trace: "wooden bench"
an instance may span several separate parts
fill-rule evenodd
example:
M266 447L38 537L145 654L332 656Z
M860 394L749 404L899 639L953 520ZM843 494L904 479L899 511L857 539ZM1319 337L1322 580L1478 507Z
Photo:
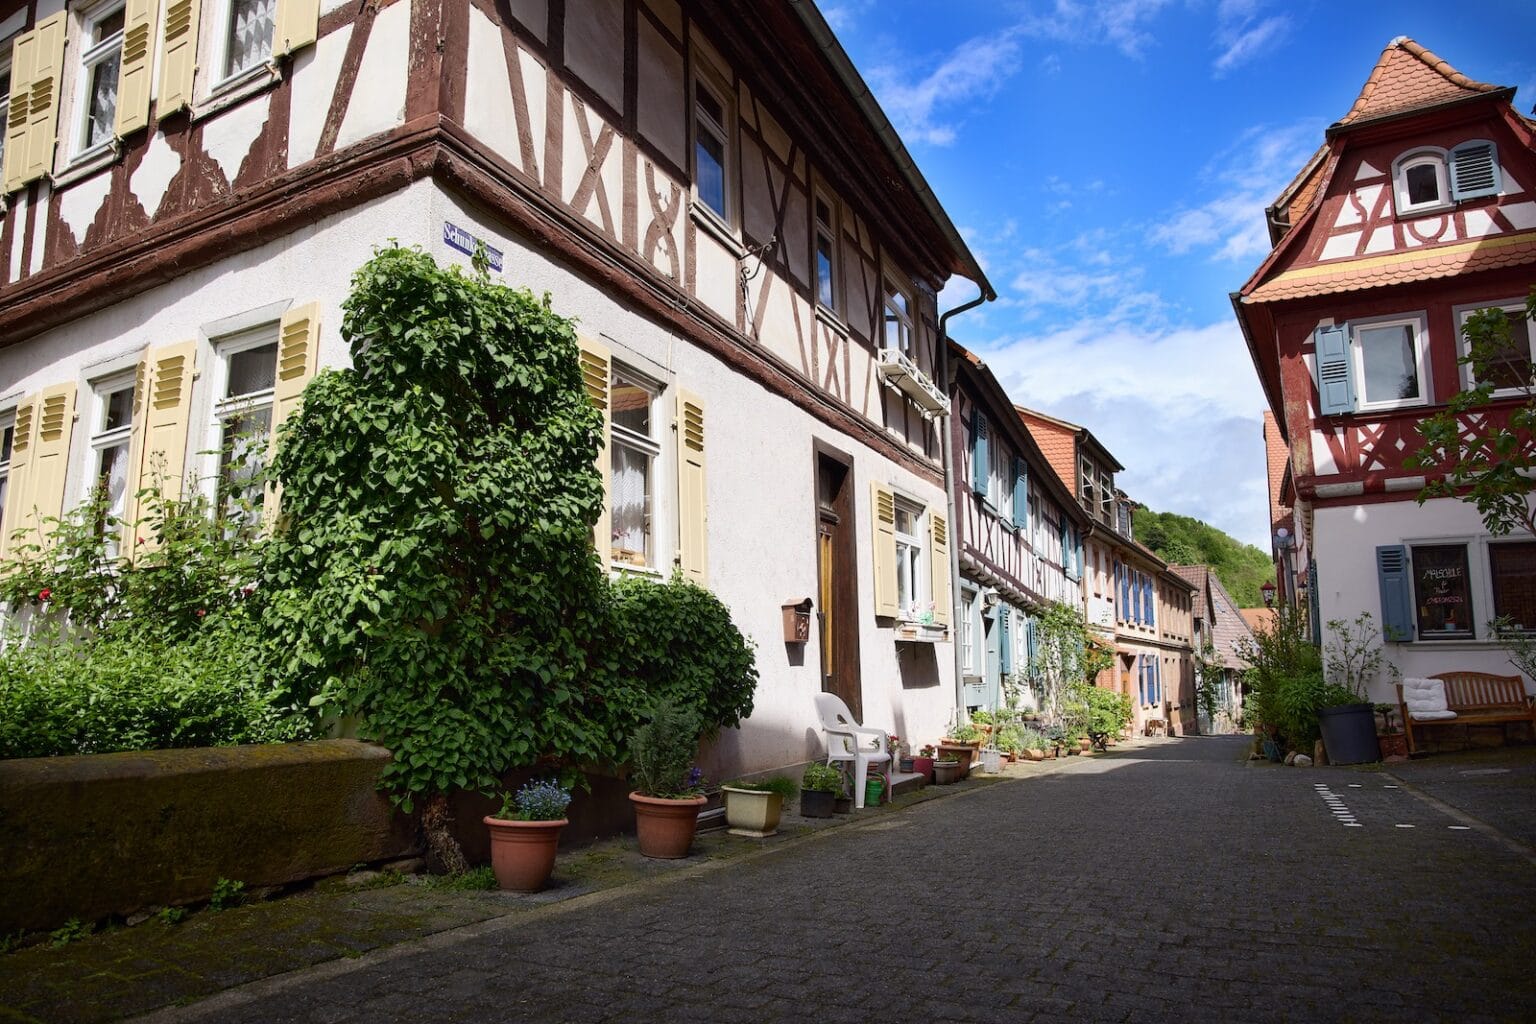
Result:
M1399 708L1404 724L1409 754L1416 753L1415 731L1431 726L1457 726L1530 722L1536 734L1536 706L1526 693L1523 678L1519 675L1506 676L1475 672L1443 672L1430 677L1444 683L1448 710L1457 713L1454 719L1418 721L1410 717L1403 699L1402 683L1396 684Z

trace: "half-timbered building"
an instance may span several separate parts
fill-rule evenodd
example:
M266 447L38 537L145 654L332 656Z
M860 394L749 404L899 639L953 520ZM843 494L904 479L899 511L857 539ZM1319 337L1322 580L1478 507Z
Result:
M461 263L480 248L500 281L549 294L556 311L578 319L589 390L609 414L602 468L611 498L596 544L613 572L684 576L717 592L758 647L762 684L751 720L721 741L708 768L723 775L802 762L819 752L811 696L831 689L865 720L914 737L937 737L955 709L948 537L941 440L947 401L937 388L939 289L956 273L992 289L813 3L781 0L731 6L685 0L126 0L4 0L0 8L0 81L8 81L0 239L0 411L6 438L4 532L58 512L103 486L122 515L153 465L172 486L216 488L224 468L216 454L235 431L276 430L318 367L346 363L340 313L352 271L391 239ZM815 627L786 636L783 604L813 600Z
M1198 715L1199 733L1209 735L1237 731L1242 718L1244 693L1243 674L1250 664L1247 659L1252 638L1250 628L1216 573L1207 565L1174 565L1169 568L1194 587L1191 630L1193 649L1206 655L1204 665L1195 664L1195 688L1208 687L1212 694L1209 713L1202 708Z
M1022 406L1014 411L1046 457L1049 466L1088 520L1083 540L1083 590L1089 626L1116 653L1112 666L1102 672L1096 684L1129 696L1132 706L1132 728L1136 733L1157 732L1187 733L1197 731L1192 654L1192 587L1134 537L1133 503L1115 483L1115 474L1124 468L1089 429Z
M1056 602L1083 611L1083 540L1088 520L1049 465L998 381L980 359L951 341L949 348L955 368L951 392L954 447L964 455L954 460L955 533L960 579L957 634L959 670L964 682L963 701L969 708L996 708L1006 702L1003 681L1017 686L1021 706L1038 707L1040 695L1030 672L1037 652L1037 623L1042 610Z
M1491 538L1474 506L1452 498L1415 501L1430 475L1408 461L1423 446L1417 425L1473 380L1474 368L1459 362L1465 351L1460 327L1476 308L1521 306L1536 277L1536 125L1513 108L1513 90L1472 80L1415 42L1401 37L1387 45L1354 103L1267 213L1274 250L1232 300L1289 458L1282 472L1271 471L1271 501L1282 595L1307 600L1314 625L1370 612L1389 634L1388 658L1404 675L1423 676L1454 669L1508 672L1507 659L1490 640L1487 623L1498 615L1536 624L1536 545L1528 538ZM1494 405L1464 422L1469 432L1504 423L1531 379L1532 339L1519 324L1509 362L1500 365ZM1373 690L1374 700L1391 699L1391 680L1384 674Z

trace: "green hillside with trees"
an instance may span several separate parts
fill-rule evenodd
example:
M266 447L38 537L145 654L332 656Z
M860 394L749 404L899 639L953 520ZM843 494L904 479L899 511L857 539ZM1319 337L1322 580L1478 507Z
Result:
M1134 534L1137 540L1153 550L1159 557L1172 564L1206 564L1211 566L1233 599L1241 607L1262 607L1261 584L1273 578L1273 564L1267 554L1255 546L1243 543L1211 525L1187 516L1138 508L1134 514Z

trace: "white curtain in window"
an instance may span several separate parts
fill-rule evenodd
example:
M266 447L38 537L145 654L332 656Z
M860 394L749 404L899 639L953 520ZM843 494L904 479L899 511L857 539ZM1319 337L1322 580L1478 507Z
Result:
M271 55L274 20L275 0L232 0L226 75L237 74L265 60Z
M612 561L618 564L650 565L649 481L651 458L646 454L615 443L613 450L611 487L612 499Z

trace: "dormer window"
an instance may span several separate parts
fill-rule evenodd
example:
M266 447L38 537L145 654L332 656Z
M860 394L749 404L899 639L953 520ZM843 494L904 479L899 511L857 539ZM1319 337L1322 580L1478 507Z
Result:
M1449 205L1449 195L1445 154L1442 149L1416 151L1399 158L1395 165L1394 178L1396 209L1398 215L1430 211Z

